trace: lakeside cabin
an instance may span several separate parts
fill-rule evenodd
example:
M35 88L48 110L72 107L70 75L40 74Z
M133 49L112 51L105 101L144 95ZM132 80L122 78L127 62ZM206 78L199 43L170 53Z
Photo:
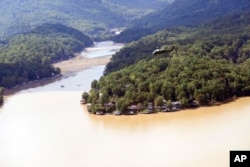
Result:
M138 113L147 114L149 114L157 112L164 112L179 111L183 109L183 107L180 101L176 101L171 103L171 107L170 107L165 104L161 106L154 106L156 105L152 102L148 102L148 103L147 107L143 107L143 106L141 103L128 106L127 110L126 112L122 112L117 110L115 110L115 104L113 103L106 103L102 106L104 107L99 108L98 111L94 112L94 114L99 115L111 114L118 115L134 115ZM90 113L91 111L91 104L87 104L87 108ZM81 103L82 104L86 104L86 100L82 98Z
M182 109L182 105L181 102L177 101L176 102L172 102L172 111L178 111Z
M88 102L84 99L81 99L80 102L80 104L86 104Z

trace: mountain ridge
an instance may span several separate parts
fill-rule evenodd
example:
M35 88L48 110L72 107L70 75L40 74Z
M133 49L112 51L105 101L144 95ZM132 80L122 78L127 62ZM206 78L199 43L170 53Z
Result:
M111 60L107 65L105 70L105 74L115 71L132 64L135 64L140 61L150 59L153 57L152 52L154 50L158 47L162 47L174 45L178 48L178 45L182 45L185 43L186 47L193 44L197 42L209 40L212 41L221 47L225 45L232 45L232 42L228 42L231 40L227 39L227 36L235 35L236 40L243 40L242 42L245 43L244 39L248 39L249 37L246 32L249 31L250 19L250 12L245 13L232 15L223 17L219 19L216 19L206 24L200 26L196 28L178 27L165 29L158 32L154 34L144 37L139 40L130 43L113 56ZM232 61L237 62L238 56L235 55L241 54L233 48L226 48L226 51L222 49L218 49L218 55L222 55L226 52L231 52L228 56L231 54L235 56ZM196 46L196 50L204 49L203 46ZM187 50L187 48L182 51L183 55ZM178 52L182 50L179 47ZM242 62L242 60L238 60L238 62ZM245 48L247 49L248 44ZM245 57L249 58L250 56ZM200 51L201 53L204 51Z
M153 18L157 18L161 19L166 18L164 27L165 26L192 26L195 24L199 24L204 23L203 21L207 22L207 20L216 19L214 18L225 16L231 14L236 14L243 11L247 11L250 7L250 2L247 0L240 0L236 1L232 0L177 0L169 6L158 12L156 12L138 20L142 20L145 18L149 18L153 22L155 22ZM200 19L196 21L192 18L197 18ZM161 25L151 25L153 26L157 26L162 27ZM144 25L141 25L148 27L144 22ZM191 22L187 19L192 19ZM173 22L168 22L170 21L175 21ZM150 22L149 25L150 27Z
M2 0L0 3L0 16L1 14L0 23L0 37L2 37L24 32L44 23L55 23L64 24L70 26L90 35L99 34L103 31L106 31L110 28L119 27L127 25L130 21L137 17L144 15L163 5L168 5L167 0L161 1L163 2L158 1L150 0L150 2L154 3L155 8L145 5L141 5L139 9L136 5L128 6L123 6L117 2L123 1L121 0L112 1L100 0L52 0L54 1L45 0L41 1L37 0L28 0L24 1L20 0L13 1L9 0ZM140 1L141 3L141 0L135 0L135 2ZM143 2L143 4L147 4L147 2Z
M133 36L125 38L127 36L127 32L133 31L133 29L141 29L140 31L148 30L148 34L142 34L144 35L148 35L156 32L162 29L181 26L194 27L205 23L213 20L214 19L228 15L237 14L237 13L246 12L250 10L250 1L246 0L241 0L237 1L231 0L176 0L175 2L161 10L155 12L134 21L130 29L126 30L119 36L114 39L115 41L120 42L127 42L137 40L143 36L139 36L136 32L135 35L137 37L133 37ZM119 39L127 39L124 41Z

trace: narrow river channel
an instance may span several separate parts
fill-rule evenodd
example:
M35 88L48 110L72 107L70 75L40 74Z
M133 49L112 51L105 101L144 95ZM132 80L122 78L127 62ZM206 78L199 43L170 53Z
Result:
M0 167L212 167L229 167L229 150L250 150L250 97L242 98L230 103L219 106L195 109L178 112L156 114L148 115L126 116L115 116L111 115L101 116L92 115L88 114L84 106L80 105L79 101L81 97L81 92L89 90L91 81L102 76L105 65L94 67L78 72L71 76L46 85L21 91L7 98L6 102L0 109ZM96 57L105 56L111 54L117 50L117 45L109 42L97 44L94 48L88 48L83 54L89 57Z

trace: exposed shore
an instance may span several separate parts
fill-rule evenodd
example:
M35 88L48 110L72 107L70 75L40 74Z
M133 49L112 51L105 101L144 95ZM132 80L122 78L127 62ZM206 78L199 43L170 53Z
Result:
M18 85L14 88L9 89L5 89L4 95L7 96L11 95L20 91L23 90L36 87L45 85L49 83L56 82L54 81L59 80L63 77L66 76L66 77L70 76L79 71L96 66L100 65L104 65L108 63L110 61L111 57L112 56L106 56L95 58L86 58L79 55L71 59L60 62L53 64L54 67L59 67L61 70L61 75L53 76L55 77L48 78L41 80L33 81L28 83L24 85Z
M61 74L64 75L69 75L76 72L89 68L94 66L103 65L107 64L110 60L111 58L111 56L107 56L95 58L86 58L79 55L74 58L53 64L54 67L59 67L61 70Z

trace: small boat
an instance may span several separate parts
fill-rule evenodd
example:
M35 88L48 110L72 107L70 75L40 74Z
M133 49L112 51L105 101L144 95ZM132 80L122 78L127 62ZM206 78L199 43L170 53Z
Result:
M135 115L136 113L136 112L131 110L131 111L126 112L123 114L128 115Z
M115 115L122 115L122 112L120 111L116 111L112 113Z
M96 111L96 113L94 114L99 115L104 115L104 112L102 111Z

